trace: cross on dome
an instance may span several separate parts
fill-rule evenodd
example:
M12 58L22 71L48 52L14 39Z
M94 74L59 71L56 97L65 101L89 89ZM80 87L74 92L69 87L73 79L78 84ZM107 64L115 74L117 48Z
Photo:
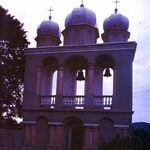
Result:
M49 10L48 9L49 13L49 20L51 20L52 16L51 17L52 11L54 11L54 8L53 10L51 6Z
M117 13L118 9L117 10L118 4L120 1L116 0L114 2L116 5L115 9L115 13Z
M81 5L79 6L84 7L84 6L83 2L84 4L83 0L81 0Z

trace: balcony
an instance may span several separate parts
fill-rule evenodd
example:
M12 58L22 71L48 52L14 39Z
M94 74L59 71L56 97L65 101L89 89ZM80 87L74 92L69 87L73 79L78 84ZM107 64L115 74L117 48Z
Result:
M63 109L68 109L66 108L75 109L85 109L86 107L86 97L84 96L63 96L61 99L59 96L59 103L60 101L59 108L61 107ZM91 108L96 108L104 110L111 110L112 102L112 96L104 95L106 96L93 96L92 100L92 104ZM40 103L41 106L44 107L48 107L52 109L58 108L57 107L56 103L57 97L58 96L41 96Z

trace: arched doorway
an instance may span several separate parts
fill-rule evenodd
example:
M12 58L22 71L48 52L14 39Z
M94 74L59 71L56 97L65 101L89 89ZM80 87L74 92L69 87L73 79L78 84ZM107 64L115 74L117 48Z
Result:
M64 137L65 135L64 141L65 139L64 144L64 150L82 150L83 144L83 124L80 120L76 119L70 119L66 121L64 127L64 134L65 132Z
M46 118L42 116L43 117L38 118L36 128L36 144L35 149L38 150L47 150L48 138L48 122Z

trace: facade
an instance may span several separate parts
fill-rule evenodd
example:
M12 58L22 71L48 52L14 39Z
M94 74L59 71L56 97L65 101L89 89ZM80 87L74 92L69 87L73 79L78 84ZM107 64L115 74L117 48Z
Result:
M26 61L25 84L23 107L23 123L24 127L23 132L23 150L95 150L99 149L100 144L104 142L107 143L117 136L128 136L133 113L132 108L132 63L134 58L136 47L136 42L128 41L130 34L128 31L129 23L128 19L124 16L118 13L117 11L105 20L103 25L104 29L104 33L101 35L103 43L98 44L99 32L96 23L96 16L94 12L86 7L82 4L79 8L75 8L66 18L65 23L65 28L62 32L63 38L63 43L60 47L60 32L58 24L52 21L51 15L48 20L44 21L38 26L36 39L37 43L37 48L29 48L25 50ZM108 78L110 76L110 72L113 80L112 87L112 93L104 96L104 78Z

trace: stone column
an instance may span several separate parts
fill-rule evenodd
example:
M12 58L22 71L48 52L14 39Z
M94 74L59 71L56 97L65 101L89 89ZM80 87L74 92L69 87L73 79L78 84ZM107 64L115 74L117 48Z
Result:
M58 67L57 82L57 86L56 97L57 95L56 102L56 106L59 107L60 107L62 102L63 90L64 76L64 67L61 63Z
M58 70L57 83L57 90L56 95L62 96L63 94L63 89L64 75L64 66L63 65L59 65Z
M39 95L40 94L40 90L41 78L41 69L40 65L37 69L37 75L36 88L36 94Z
M94 88L93 92L95 96L101 96L103 92L102 89L103 91L103 69L97 66L97 67L94 68Z
M94 64L90 63L89 65L88 63L88 67L87 78L87 95L93 95L94 79Z
M95 64L92 63L88 64L87 77L86 83L87 81L86 86L87 84L86 89L86 108L88 108L88 109L93 107L93 96L94 82L94 65Z

